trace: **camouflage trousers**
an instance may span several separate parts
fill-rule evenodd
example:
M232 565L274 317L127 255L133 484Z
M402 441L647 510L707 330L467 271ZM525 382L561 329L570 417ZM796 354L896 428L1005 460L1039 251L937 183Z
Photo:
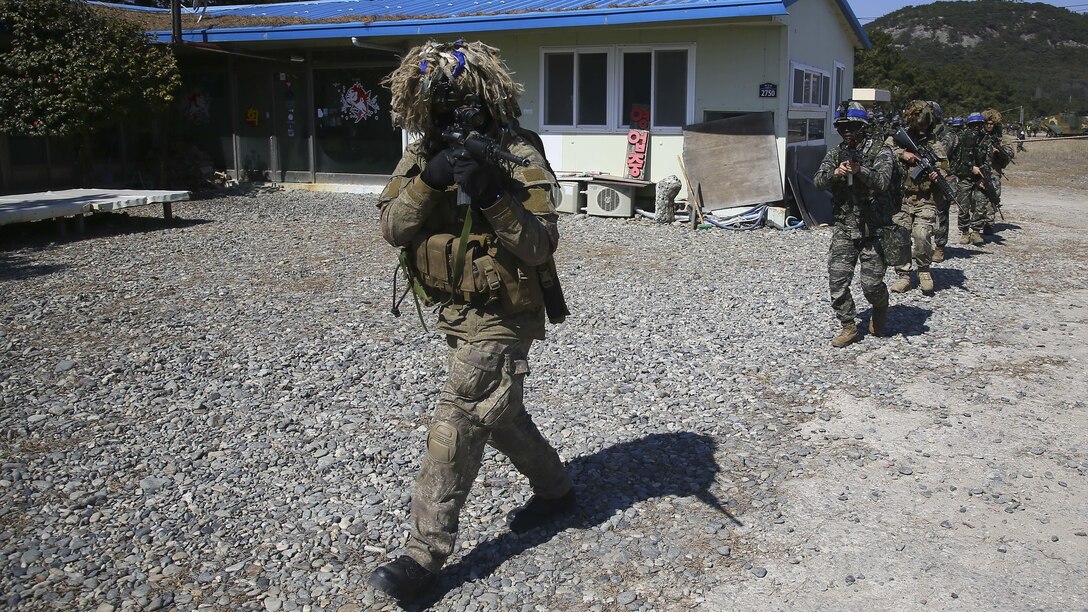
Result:
M523 405L523 381L528 372L527 355L533 340L469 342L447 335L449 377L440 394L427 439L427 447L411 499L411 537L404 553L429 571L438 571L453 552L460 512L480 468L485 446L489 445L506 455L517 470L527 477L535 494L545 498L558 498L570 491L571 482L558 454L538 430Z
M986 211L992 205L981 189L962 178L958 183L959 214L957 219L959 231L963 233L973 230L981 232L986 222Z
M938 194L936 200L936 218L933 233L933 240L935 247L944 248L948 242L950 212L951 202L942 194Z
M938 213L934 201L912 197L905 200L900 211L893 216L893 222L903 227L910 229L912 238L912 257L915 267L920 271L928 270L932 261L933 251L933 237ZM911 267L910 263L895 267L898 275L909 274Z
M833 231L828 258L829 284L832 308L841 322L853 322L857 316L856 306L850 289L856 268L860 262L860 281L864 295L873 307L886 307L889 302L889 292L883 280L887 269L879 241L876 237L872 237L855 240L843 229L836 227Z
M996 221L998 208L987 197L985 201L984 221L984 225L994 225ZM999 177L995 173L993 184L998 197L998 202L1000 205L1000 198L1002 186L1002 182Z

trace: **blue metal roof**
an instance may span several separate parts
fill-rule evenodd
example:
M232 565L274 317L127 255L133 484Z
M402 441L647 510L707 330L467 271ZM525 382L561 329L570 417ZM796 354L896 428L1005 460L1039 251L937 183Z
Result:
M260 25L245 27L197 27L183 30L183 40L194 42L234 42L359 37L375 37L421 35L451 35L512 30L595 26L788 15L787 7L798 0L610 0L603 7L600 0L311 0L307 1L252 5L208 6L203 19L220 17L293 18L310 22L297 25ZM837 0L865 47L869 46L868 39L846 1ZM170 10L95 2L112 7L168 14ZM171 34L168 30L151 33L161 42L170 42Z
M236 42L351 37L373 37L419 35L443 35L478 32L527 29L593 26L781 15L788 14L782 0L611 0L605 6L598 0L313 0L309 1L254 5L208 6L203 19L225 16L267 18L295 18L314 22L297 25L260 25L248 27L199 27L186 29L183 33L184 40L198 42ZM164 13L170 10L95 2L118 8ZM159 31L152 34L161 42L170 41L170 31Z

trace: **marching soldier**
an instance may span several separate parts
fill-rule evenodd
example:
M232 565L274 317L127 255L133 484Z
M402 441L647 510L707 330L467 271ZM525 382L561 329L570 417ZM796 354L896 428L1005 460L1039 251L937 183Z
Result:
M918 285L923 292L933 291L933 281L930 271L934 249L933 236L938 217L937 202L941 196L935 171L927 175L918 174L912 175L909 169L918 165L920 160L917 155L900 147L890 138L887 143L892 146L896 156L909 171L904 175L902 205L894 220L897 224L910 229L913 243L912 258L917 271ZM913 141L920 147L929 147L945 166L947 156L939 140L935 137L934 130L938 120L932 104L923 100L914 100L908 104L903 114L903 125ZM897 278L889 290L899 293L907 291L912 287L911 266L909 262L895 267Z
M834 226L828 257L829 285L832 306L841 324L841 331L830 341L834 347L843 347L857 340L856 308L850 288L856 268L860 265L860 277L863 293L872 306L869 329L872 335L882 335L886 322L890 294L883 280L887 269L880 230L892 224L893 205L889 192L895 161L891 150L881 139L867 133L871 118L863 107L854 101L838 108L834 126L843 140L839 146L828 151L813 179L817 188L832 191Z

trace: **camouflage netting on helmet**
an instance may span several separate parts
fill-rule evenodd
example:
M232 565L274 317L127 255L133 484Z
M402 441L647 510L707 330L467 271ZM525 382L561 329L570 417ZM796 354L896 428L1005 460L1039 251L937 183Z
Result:
M398 67L381 82L392 94L391 111L394 124L414 133L427 133L432 129L431 103L440 83L448 81L455 93L462 97L468 94L478 95L493 117L501 124L507 124L521 115L517 100L524 88L512 79L510 70L498 55L498 49L479 42L466 42L440 43L429 41L409 50Z
M996 124L1001 124L1002 120L1002 116L1000 112L996 110L991 108L992 109L987 109L982 112L984 119L988 122L992 122Z
M932 105L928 102L924 100L913 100L904 108L902 116L903 122L907 125L913 127L918 130L925 130L930 128L936 124L936 116Z

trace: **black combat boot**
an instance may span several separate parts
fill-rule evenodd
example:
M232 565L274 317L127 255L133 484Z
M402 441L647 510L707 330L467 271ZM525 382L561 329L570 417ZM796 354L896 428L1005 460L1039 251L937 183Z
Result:
M421 566L413 559L407 556L400 556L395 560L382 565L375 569L371 574L368 580L370 586L385 593L399 601L409 601L416 598L425 592L434 582L436 574L427 570Z
M534 495L526 504L510 512L507 518L510 529L516 533L523 533L531 530L543 524L553 516L567 512L574 508L576 501L574 490L572 489L562 497L553 499L542 498Z

